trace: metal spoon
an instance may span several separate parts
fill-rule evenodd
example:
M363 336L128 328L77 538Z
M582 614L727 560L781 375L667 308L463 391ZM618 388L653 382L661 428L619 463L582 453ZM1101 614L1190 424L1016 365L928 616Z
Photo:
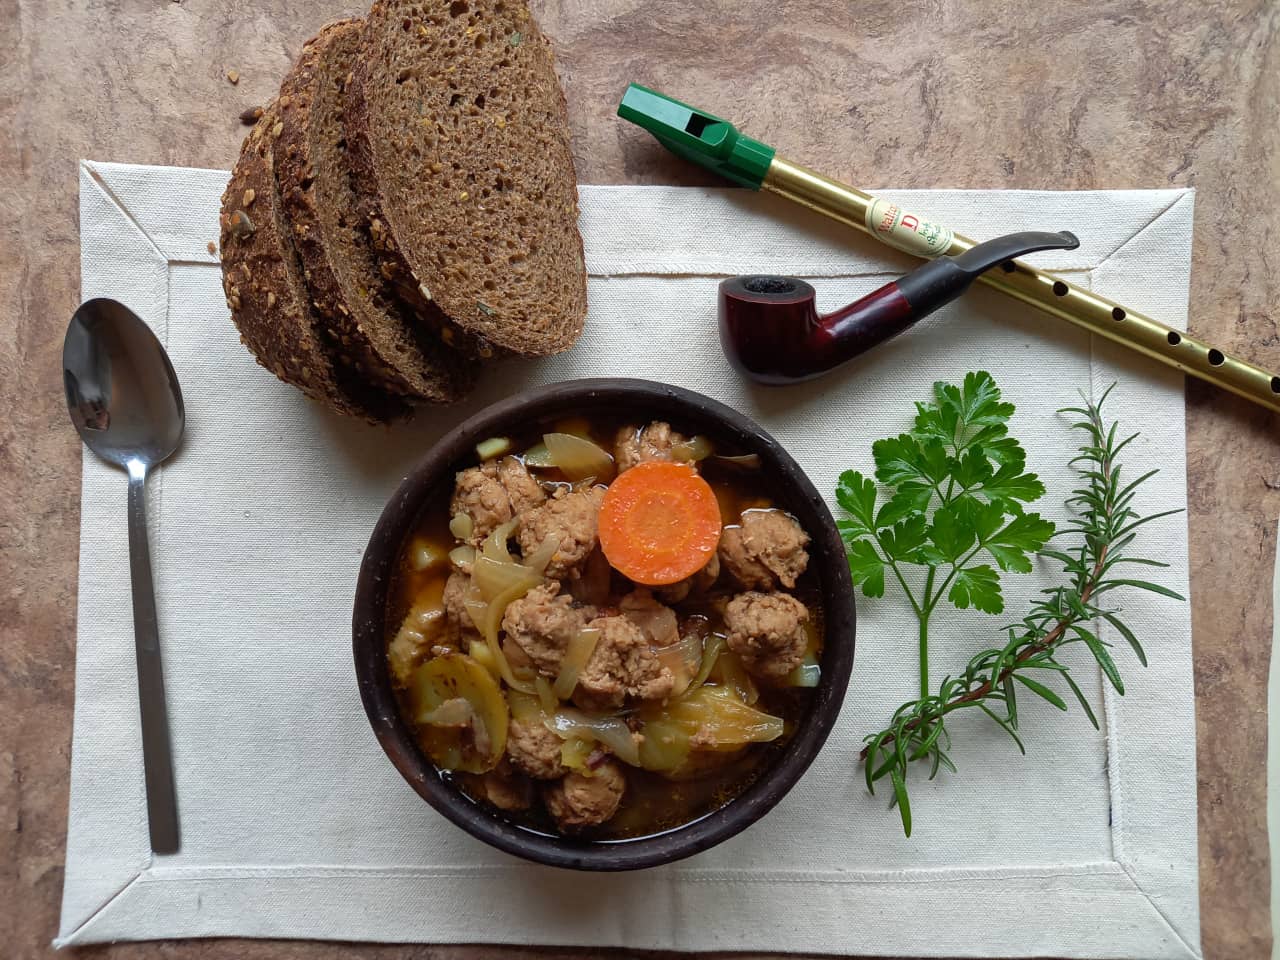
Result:
M71 319L64 342L63 380L70 417L84 443L98 456L128 472L128 524L133 614L147 808L151 847L157 853L175 853L180 845L152 573L149 555L144 497L147 473L177 450L186 421L180 386L163 347L147 325L125 306L111 299L93 299L81 305Z

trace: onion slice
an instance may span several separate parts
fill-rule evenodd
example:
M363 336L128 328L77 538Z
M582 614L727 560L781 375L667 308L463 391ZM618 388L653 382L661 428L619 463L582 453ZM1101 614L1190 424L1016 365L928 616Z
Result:
M539 442L524 453L522 457L525 466L529 468L540 469L554 468L555 464L545 442Z
M711 675L720 688L732 691L741 702L749 706L756 703L759 695L758 690L751 676L746 670L739 657L731 651L724 651L718 659Z
M534 553L523 561L524 567L535 572L541 577L560 547L560 541L555 535L549 534L543 541Z
M462 544L452 549L449 553L449 561L454 568L467 573L478 556L475 548L467 544Z
M726 643L726 637L722 634L716 633L707 638L703 646L700 668L684 693L691 694L704 684L716 663Z
M595 628L585 628L578 631L569 643L561 663L560 669L552 688L554 696L562 700L568 700L572 695L582 671L594 652L600 636L600 630Z
M460 540L468 540L474 531L474 522L471 516L466 513L459 513L451 517L449 525L450 533L456 538Z
M816 663L802 663L793 670L786 678L785 685L798 688L815 688L819 685L821 677L821 667Z
M502 563L481 555L476 559L472 569L472 578L483 600L490 601L520 585L524 585L526 591L541 583L543 578L537 571L516 563Z
M671 457L678 462L694 462L703 460L713 454L713 447L709 439L700 435L696 435L686 440L671 446Z
M695 693L671 702L665 706L642 711L641 716L644 721L643 733L648 736L650 723L656 720L671 723L683 729L691 736L697 735L699 742L697 749L735 749L747 743L772 741L784 733L784 720L741 702L735 693L723 687L703 686Z
M614 459L608 452L590 440L567 433L547 433L543 439L552 462L572 483L592 478L606 483L614 475Z
M496 528L483 543L481 551L482 555L499 562L515 562L508 549L508 541L516 529L519 523L518 519L512 519Z
M474 624L484 637L498 667L501 678L511 688L524 693L532 694L536 692L533 685L516 677L498 639L498 627L507 606L528 592L530 586L525 583L516 583L512 588L487 602L478 598L469 598L463 603Z
M544 676L537 675L534 680L535 689L543 711L549 714L553 713L559 705L559 701L553 691L551 685Z
M671 696L676 698L687 691L694 677L700 672L703 647L703 638L694 632L686 636L669 645L653 650L659 661L669 669L675 680Z
M562 743L561 750L561 761L564 766L581 773L588 774L589 770L587 763L593 752L598 749L594 741L576 737L572 737Z
M608 747L620 760L633 766L639 766L639 746L627 724L618 716L599 717L571 708L561 708L545 721L548 728L563 738L579 737L592 739Z
M480 442L476 445L476 452L481 461L488 461L508 452L511 447L511 441L508 437L495 436Z
M490 601L519 585L524 585L527 591L542 582L541 574L522 565L514 563L502 563L480 555L473 564L472 573L473 580L483 599Z

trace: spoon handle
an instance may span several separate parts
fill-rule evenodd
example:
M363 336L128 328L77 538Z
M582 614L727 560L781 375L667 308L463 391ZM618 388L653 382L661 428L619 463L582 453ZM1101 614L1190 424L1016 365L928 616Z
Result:
M155 853L173 853L179 849L178 824L157 617L147 532L145 500L146 467L135 460L129 464L128 519L132 597L147 809L151 848Z

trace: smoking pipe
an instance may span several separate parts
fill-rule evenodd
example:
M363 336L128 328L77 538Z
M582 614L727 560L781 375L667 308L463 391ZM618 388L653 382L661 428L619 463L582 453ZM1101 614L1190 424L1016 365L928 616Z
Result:
M908 329L919 320L962 295L975 280L987 270L1033 252L1050 249L1074 249L1080 244L1074 233L1018 232L983 242L958 255L939 257L837 311L822 315L816 311L814 287L799 279L781 276L759 275L730 278L719 284L719 327L722 347L736 370L761 383L779 385L816 378Z

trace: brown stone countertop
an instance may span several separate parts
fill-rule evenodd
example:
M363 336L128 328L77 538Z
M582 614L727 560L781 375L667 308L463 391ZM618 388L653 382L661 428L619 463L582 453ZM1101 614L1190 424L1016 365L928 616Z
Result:
M704 0L534 0L534 9L555 45L568 98L579 178L584 183L710 183L612 114L628 80L653 85L729 117L791 158L861 187L1076 188L1197 187L1190 330L1229 351L1280 369L1280 342L1273 306L1280 298L1280 5L1273 0L1132 0L1015 4L994 0ZM56 928L61 891L72 712L81 447L66 420L57 367L65 324L78 301L77 158L229 168L244 132L237 114L271 96L302 43L325 20L363 8L331 0L0 0L0 560L0 956L45 957ZM1269 880L1265 809L1266 684L1271 634L1270 582L1280 501L1280 420L1244 401L1191 381L1187 387L1189 511L1197 706L1201 898L1204 949L1211 960L1269 956ZM85 955L139 959L348 957L522 960L565 952L486 948L366 947L282 942L191 941L87 948Z

